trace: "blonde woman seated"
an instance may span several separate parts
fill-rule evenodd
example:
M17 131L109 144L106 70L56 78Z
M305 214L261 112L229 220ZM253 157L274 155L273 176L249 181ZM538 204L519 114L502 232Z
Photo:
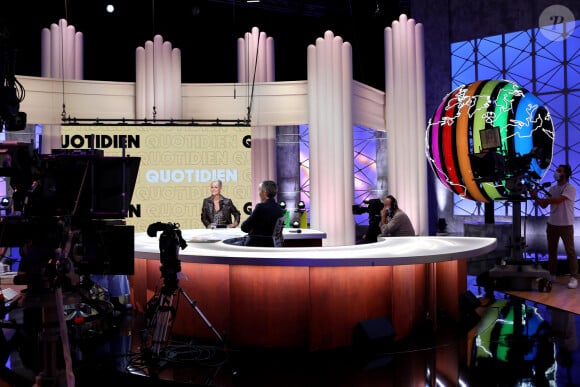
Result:
M201 221L206 228L233 228L238 226L240 222L240 211L235 206L231 199L225 197L221 194L222 186L222 180L215 180L211 182L210 189L211 195L203 200L201 215Z

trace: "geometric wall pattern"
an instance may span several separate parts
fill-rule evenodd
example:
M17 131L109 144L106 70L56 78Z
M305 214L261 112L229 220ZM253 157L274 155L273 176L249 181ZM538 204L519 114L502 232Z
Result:
M386 149L386 133L369 128L358 126L353 126L354 170L354 204L361 204L365 199L380 198L384 198L386 190L385 184L379 184L377 165L377 149ZM300 125L299 130L300 152L300 197L305 203L308 210L310 207L310 187L309 164L309 148L308 125ZM355 221L357 225L368 225L368 214L355 215Z

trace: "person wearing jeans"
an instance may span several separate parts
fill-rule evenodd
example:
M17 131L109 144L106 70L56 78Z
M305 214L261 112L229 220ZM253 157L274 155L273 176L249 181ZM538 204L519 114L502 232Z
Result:
M576 192L576 187L569 182L572 172L570 165L566 164L561 164L557 168L554 174L554 179L557 184L550 187L548 196L540 199L535 191L531 192L531 195L537 205L543 208L550 206L550 211L546 229L548 252L548 269L551 276L555 276L557 271L557 258L559 238L561 238L564 246L568 262L569 269L571 276L568 285L569 288L574 289L578 286L577 276L578 272L578 260L576 254L574 243L574 207Z

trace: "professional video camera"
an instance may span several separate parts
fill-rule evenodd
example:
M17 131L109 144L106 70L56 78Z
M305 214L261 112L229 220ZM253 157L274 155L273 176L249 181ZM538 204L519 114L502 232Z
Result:
M537 147L532 149L529 153L523 155L519 154L505 156L494 151L485 152L469 155L475 180L479 182L490 182L505 187L506 193L505 200L520 200L524 199L530 187L537 187L541 177L532 167L533 164L542 169L548 168L551 160L545 156L544 152L541 148Z
M384 205L383 201L375 198L376 199L365 199L363 202L364 206L362 205L352 205L352 211L354 215L360 215L365 213L369 213L369 226L364 239L365 243L369 243L376 242L377 238L380 233L380 229L381 211L383 209Z
M0 176L7 176L13 191L13 207L7 216L0 218L0 246L25 247L19 271L28 273L23 277L14 280L40 289L57 286L64 267L81 274L134 274L134 227L125 224L127 208L134 190L140 159L135 157L105 157L101 153L90 151L75 154L55 153L48 155L39 155L33 150L31 144L5 142L0 144L0 155L10 160L0 171Z
M369 217L372 217L378 215L380 216L380 212L384 206L383 202L379 199L365 199L363 202L364 205L353 205L352 210L353 214L358 215L366 213L369 213Z
M162 232L159 238L160 260L161 265L160 269L163 280L163 284L162 293L166 295L170 295L178 288L178 280L177 275L181 270L181 263L179 259L179 249L186 249L187 243L183 240L179 223L168 223L156 222L148 226L147 231L147 235L151 237L156 237L158 232Z

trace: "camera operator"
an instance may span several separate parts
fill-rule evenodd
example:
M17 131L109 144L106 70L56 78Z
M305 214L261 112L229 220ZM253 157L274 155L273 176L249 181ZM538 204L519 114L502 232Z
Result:
M409 236L415 236L415 230L409 218L405 212L399 208L396 198L389 194L384 200L384 206L381 212L381 217L380 226L381 232L380 236L386 237Z
M550 206L550 212L546 227L548 254L548 269L551 276L555 276L557 271L557 258L558 243L560 238L562 239L567 257L571 276L568 285L569 288L574 289L578 286L577 276L578 270L578 261L574 244L574 205L576 193L576 187L569 182L572 172L570 165L563 164L558 166L554 174L554 180L558 183L549 189L549 193L547 197L539 198L535 190L530 193L536 204L543 208Z

